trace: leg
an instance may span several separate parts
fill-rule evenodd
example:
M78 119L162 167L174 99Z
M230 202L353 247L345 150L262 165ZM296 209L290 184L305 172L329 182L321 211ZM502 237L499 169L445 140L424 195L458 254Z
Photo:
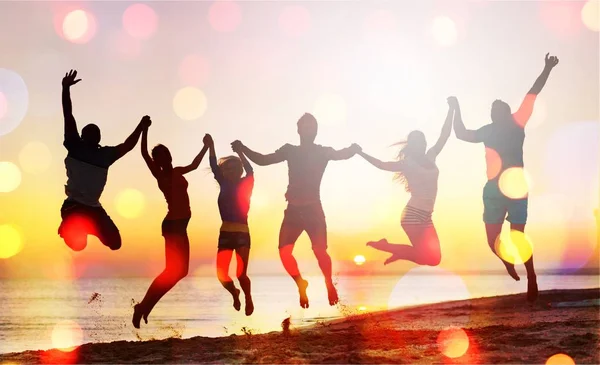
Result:
M95 234L105 246L109 247L112 250L116 250L120 249L121 245L121 238L120 233L118 229L112 220L108 215L103 208L96 208L97 210L95 222L96 224L96 230Z
M87 208L79 204L65 201L61 209L62 222L58 229L58 233L64 240L67 245L74 251L82 251L87 245L87 235L93 231L93 218Z
M245 296L245 314L248 316L252 314L254 310L254 307L251 294L251 282L247 274L250 246L243 246L236 249L236 259L237 267L236 274L240 284Z
M239 298L240 291L235 286L232 279L230 278L228 273L232 255L234 251L231 249L219 249L217 253L217 276L223 287L232 295L233 299L233 306L236 311L240 311L241 305Z
M311 216L311 220L306 229L308 235L311 241L313 251L318 261L319 266L323 274L327 288L329 304L333 306L339 302L338 294L332 279L332 262L327 250L327 230L325 218L322 212L317 212Z
M485 225L488 244L493 253L501 259L508 273L514 280L519 281L520 279L515 269L514 264L508 262L500 257L496 251L496 243L501 233L503 222L508 211L506 203L508 198L501 196L486 197L485 188L483 201L484 203L484 210L483 217Z
M306 293L306 289L309 283L301 277L297 263L292 253L293 251L294 245L300 235L304 229L297 226L289 222L286 222L287 212L280 230L279 239L279 252L281 261L286 271L293 279L296 283L298 287L300 298L300 304L302 308L308 308L309 306L308 298Z
M528 198L511 201L509 205L507 220L511 223L511 230L515 230L524 233L527 219ZM527 299L529 302L533 302L537 299L538 293L537 279L534 267L533 258L533 252L531 256L524 264L526 269L528 282L527 293Z
M187 235L170 235L165 235L166 250L166 263L165 268L161 274L153 281L141 303L137 304L134 308L134 316L133 321L134 327L139 328L140 320L142 316L147 324L147 317L157 303L176 283L187 275L189 268L189 243Z
M441 261L441 255L440 244L436 229L433 225L406 224L402 226L412 245L396 244L390 244L386 251L392 253L392 256L387 259L384 263L385 265L398 260L408 260L420 265L437 266Z

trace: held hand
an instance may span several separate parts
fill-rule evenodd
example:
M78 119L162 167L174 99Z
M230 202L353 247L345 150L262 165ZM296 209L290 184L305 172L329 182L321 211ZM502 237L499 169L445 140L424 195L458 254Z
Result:
M458 101L456 97L455 96L451 96L447 98L447 101L450 108L455 109L458 107Z
M547 53L545 57L545 67L551 69L556 66L559 62L559 59L555 56L549 56L549 53Z
M213 140L211 135L209 134L205 134L205 136L203 138L203 142L205 146L210 147L214 146L214 140Z
M237 153L241 153L244 146L242 142L238 140L236 140L232 142L231 145L232 150Z
M354 154L358 154L362 152L362 147L359 146L359 145L355 143L351 145L352 151L353 149Z
M152 122L150 117L147 115L145 115L141 120L140 122L141 126L145 129L147 129L151 126Z
M62 83L63 87L69 87L81 81L81 79L76 79L77 74L77 70L71 70L67 73L66 73L62 80Z

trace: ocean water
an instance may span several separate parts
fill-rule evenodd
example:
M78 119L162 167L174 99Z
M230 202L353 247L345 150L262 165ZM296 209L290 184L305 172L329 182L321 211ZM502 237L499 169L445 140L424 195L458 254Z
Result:
M185 338L200 336L216 337L247 332L260 333L281 330L281 321L291 316L292 326L305 326L316 322L352 314L386 309L394 307L497 295L520 293L526 291L526 279L516 282L505 275L457 275L446 272L421 272L417 269L400 276L339 276L335 278L341 301L338 306L328 306L325 286L321 276L308 277L310 308L300 309L297 290L292 280L286 276L257 276L251 278L255 312L249 318L233 309L231 297L213 276L188 277L183 280L159 302L150 316L149 324L136 331L131 324L134 300L141 300L152 278L96 279L81 279L73 281L25 279L0 280L0 353L60 347L67 336L58 330L69 320L82 330L72 339L65 340L77 343L147 340L172 337ZM599 286L599 276L538 275L539 290L560 289L591 288Z

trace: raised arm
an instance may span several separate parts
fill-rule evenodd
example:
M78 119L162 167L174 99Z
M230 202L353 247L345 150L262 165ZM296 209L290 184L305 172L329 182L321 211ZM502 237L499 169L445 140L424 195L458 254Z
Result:
M231 143L233 151L240 151L250 160L260 166L265 166L278 163L285 161L285 155L281 148L274 153L266 155L261 154L257 152L253 151L244 145L243 145L241 141L237 140Z
M452 129L452 125L454 113L454 108L450 102L451 98L457 99L451 96L448 100L449 107L445 121L442 127L441 133L435 145L430 148L427 154L431 159L435 159L439 154L445 145L451 133Z
M155 164L148 152L147 143L147 139L149 127L149 124L147 127L143 128L142 132L141 141L141 153L143 158L151 172L155 178L158 178L159 170L160 170Z
M385 162L371 156L362 151L357 153L374 166L382 170L386 171L397 172L401 171L402 165L402 161L395 161Z
M200 152L199 153L194 159L190 165L175 168L177 171L183 175L197 169L199 166L202 160L209 148L209 147L204 139L204 145ZM205 138L206 140L206 135Z
M479 132L482 129L476 130L470 130L466 129L462 119L460 108L458 101L455 97L451 97L449 100L450 105L454 108L454 118L453 125L456 137L459 139L467 142L476 143L482 142L482 140Z
M211 134L206 134L203 140L205 144L209 149L209 163L214 176L215 180L220 183L223 181L223 176L220 168L218 165L216 158L216 154L213 140Z
M70 94L70 87L82 80L80 79L76 79L77 74L77 70L70 70L64 77L62 80L62 102L64 121L64 141L63 143L66 147L70 142L79 140L80 136L77 128L76 121L73 115L72 108L72 104Z
M514 113L514 120L520 125L524 127L533 113L533 108L536 97L541 91L545 85L551 71L559 62L558 58L555 56L550 56L546 53L545 60L545 64L544 68L525 97L522 103L516 113Z
M333 160L345 160L349 159L355 155L357 153L361 151L361 147L356 144L352 144L352 145L346 148L339 150L332 150L331 152L330 159Z
M253 174L253 169L251 165L248 160L239 146L237 146L239 150L234 150L238 155L241 161L243 167L246 173L246 176L252 176Z
M122 157L133 149L137 143L143 130L144 129L150 126L151 122L149 116L144 116L139 123L136 128L128 138L122 143L116 146L117 154L115 161Z

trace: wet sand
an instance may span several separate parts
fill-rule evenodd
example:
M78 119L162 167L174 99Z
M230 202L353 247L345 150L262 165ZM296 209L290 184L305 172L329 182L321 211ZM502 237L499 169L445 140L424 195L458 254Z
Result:
M553 355L560 353L568 354L577 364L600 364L600 308L597 304L578 307L563 307L554 305L560 302L597 301L600 297L600 288L592 289L542 291L536 305L528 305L523 294L483 298L435 304L403 309L354 315L333 321L318 323L312 326L265 334L248 334L216 338L198 337L187 339L172 339L142 342L119 341L110 343L85 344L70 353L58 350L34 351L0 355L0 362L25 363L287 363L390 363L501 364L515 363L524 364L543 364ZM448 332L451 327L463 328L468 340L457 336L460 331ZM450 334L450 341L444 342L440 335Z

